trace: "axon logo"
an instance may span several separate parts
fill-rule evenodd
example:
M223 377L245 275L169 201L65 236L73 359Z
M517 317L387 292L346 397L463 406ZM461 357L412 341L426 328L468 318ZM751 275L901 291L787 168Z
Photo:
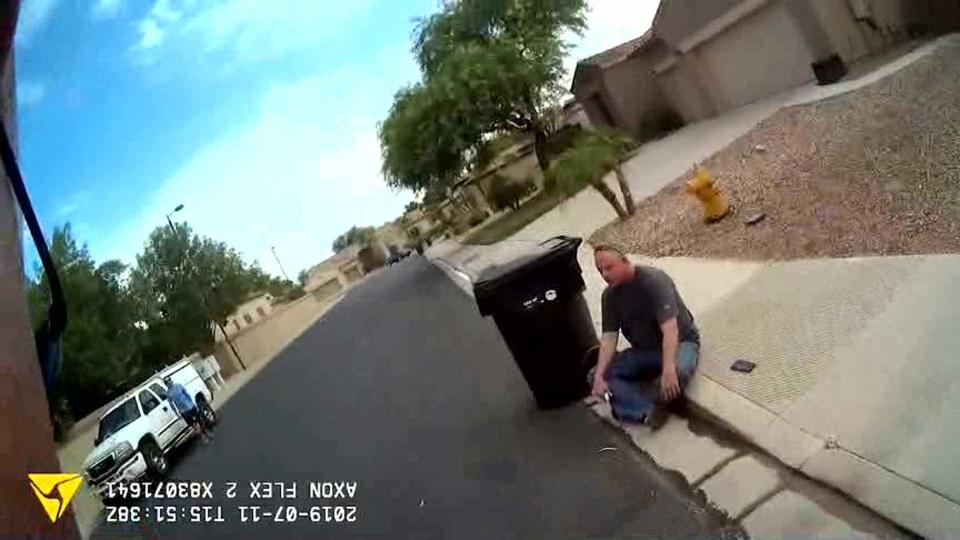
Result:
M52 524L61 518L72 499L78 491L83 479L80 474L70 473L30 473L28 476L30 485Z

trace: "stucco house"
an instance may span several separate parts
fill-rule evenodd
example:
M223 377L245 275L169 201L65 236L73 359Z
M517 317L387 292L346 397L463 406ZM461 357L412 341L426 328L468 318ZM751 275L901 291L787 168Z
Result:
M429 237L432 231L439 225L436 221L432 220L422 208L418 208L407 212L403 215L402 220L405 225L405 232L407 236L412 241Z
M398 219L397 220L388 222L376 229L376 238L382 249L390 256L394 255L401 249L410 244L410 239L400 221L402 220Z
M226 323L222 326L226 330L227 336L232 337L248 327L256 325L261 321L268 318L273 310L274 297L269 293L258 292L250 295L247 300L237 307L233 313L227 317ZM216 343L223 340L223 334L215 324L213 330Z
M333 297L363 278L364 272L359 257L360 248L356 246L349 246L318 264L310 268L307 272L307 278L303 288L318 300L323 301Z
M645 35L578 62L571 90L594 124L614 126L640 138L661 118L677 115L686 123L706 118L814 80L813 65L835 56L845 64L882 51L913 36L950 30L960 24L960 3L955 0L662 0L650 30Z
M641 36L577 62L571 90L593 126L605 126L618 128L639 140L647 138L647 134L658 130L659 126L677 115L664 96L660 87L653 82L651 75L656 55L649 53L659 50L661 57L666 55L664 43L656 38L651 30Z

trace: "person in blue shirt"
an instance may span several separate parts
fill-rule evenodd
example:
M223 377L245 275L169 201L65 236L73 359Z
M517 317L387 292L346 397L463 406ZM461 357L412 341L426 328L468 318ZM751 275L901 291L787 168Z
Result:
M200 435L205 443L209 442L211 437L208 427L194 401L186 390L181 384L174 382L170 377L163 379L168 388L168 399L183 420L190 426Z

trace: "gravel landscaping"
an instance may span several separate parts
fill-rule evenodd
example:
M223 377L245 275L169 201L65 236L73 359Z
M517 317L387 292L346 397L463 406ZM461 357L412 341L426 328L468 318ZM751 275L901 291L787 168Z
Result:
M735 210L719 223L704 225L699 202L682 190L692 171L638 204L637 215L624 222L615 222L595 232L590 242L612 244L628 252L659 256L692 256L751 259L776 259L960 252L960 40L954 38L929 55L889 77L857 91L820 102L782 109L704 163ZM748 217L762 211L767 217L755 225L744 224Z

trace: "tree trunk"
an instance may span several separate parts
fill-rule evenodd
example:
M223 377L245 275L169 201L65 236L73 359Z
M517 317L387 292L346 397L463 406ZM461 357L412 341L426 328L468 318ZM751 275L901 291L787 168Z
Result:
M624 175L621 167L617 165L614 170L626 208L627 213L632 216L636 213L636 206L628 183Z
M615 210L620 220L626 220L629 216L618 200L614 192L602 181L590 185L599 192Z
M537 124L531 129L534 136L534 148L539 167L544 174L546 172L550 162L549 157L547 154L547 144L548 136L544 129Z

